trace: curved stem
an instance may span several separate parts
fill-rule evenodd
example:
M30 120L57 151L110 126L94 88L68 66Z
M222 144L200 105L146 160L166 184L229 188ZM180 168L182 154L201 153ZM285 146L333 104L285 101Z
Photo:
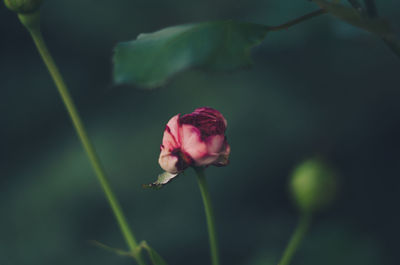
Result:
M194 168L197 174L197 178L202 198L204 206L206 217L208 229L210 248L211 255L212 265L219 265L219 256L217 240L215 225L214 219L214 215L211 203L210 195L208 189L207 183L205 177L203 168Z
M327 13L324 9L320 9L307 14L295 19L280 25L276 26L269 27L269 30L273 31L277 31L287 29L292 26L293 26L302 22L310 19L323 14Z
M290 262L294 254L299 246L311 223L311 217L312 217L310 213L302 213L298 225L287 246L278 265L288 265Z
M87 134L76 107L70 95L67 87L58 68L51 55L46 45L40 29L40 15L38 11L37 13L25 15L18 15L21 22L28 30L53 80L64 103L75 129L84 148L87 154L91 164L107 198L110 205L119 225L121 232L123 235L127 244L132 252L134 252L138 245L136 240L129 226L119 203L111 188L104 169L96 152ZM141 265L145 264L140 255L137 255L137 262Z

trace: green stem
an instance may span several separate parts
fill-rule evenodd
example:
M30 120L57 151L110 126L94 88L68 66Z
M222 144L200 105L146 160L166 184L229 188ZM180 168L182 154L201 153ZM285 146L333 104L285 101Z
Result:
M278 31L283 30L307 20L308 20L317 16L327 13L324 9L320 9L307 14L295 19L280 25L276 26L269 27L269 30L274 31Z
M197 175L198 182L204 206L206 217L208 229L210 248L211 255L212 265L219 265L219 256L217 240L213 211L209 192L203 168L195 168Z
M128 224L118 201L112 190L100 160L87 134L76 107L70 95L67 87L46 45L40 29L40 15L38 11L37 13L24 15L20 14L18 15L21 22L28 30L53 80L64 103L75 129L84 148L87 154L91 164L107 198L110 205L119 225L121 231L127 244L132 252L134 252L138 245L132 232ZM140 255L137 255L137 262L141 265L145 264Z
M300 219L298 225L287 246L278 265L288 265L290 262L294 254L298 248L304 236L308 230L311 223L312 217L310 213L303 213L300 217Z

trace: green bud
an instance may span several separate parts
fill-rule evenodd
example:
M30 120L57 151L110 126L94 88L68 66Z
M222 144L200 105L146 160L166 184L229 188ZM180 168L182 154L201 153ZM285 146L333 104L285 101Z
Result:
M299 209L303 212L311 213L322 209L330 204L334 200L337 187L337 178L335 172L323 161L318 158L314 158L305 161L298 166L293 172L290 184L291 193Z
M21 14L27 14L35 12L41 5L43 1L44 0L4 0L6 7L15 12Z

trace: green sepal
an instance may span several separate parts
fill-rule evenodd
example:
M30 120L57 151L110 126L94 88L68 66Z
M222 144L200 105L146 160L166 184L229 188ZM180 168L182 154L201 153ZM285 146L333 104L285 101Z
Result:
M159 189L170 183L173 179L177 177L180 174L172 174L168 172L164 172L164 173L158 175L157 179L155 182L148 184L143 184L142 187L145 188Z

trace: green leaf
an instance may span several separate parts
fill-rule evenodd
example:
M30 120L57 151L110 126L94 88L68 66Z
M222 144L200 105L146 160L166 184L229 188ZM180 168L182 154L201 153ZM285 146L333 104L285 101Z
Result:
M116 46L114 56L114 81L118 84L130 84L148 88L153 88L164 84L169 78L178 73L189 68L200 68L209 70L226 71L233 70L251 65L250 52L251 48L261 43L270 27L257 24L232 21L218 21L174 26L163 29L153 33L145 34L140 34L136 40L120 43Z
M148 184L143 184L142 187L144 188L148 188L159 189L163 187L165 185L171 182L174 178L178 176L178 174L172 174L168 172L163 172L165 173L160 174L155 182Z
M137 251L142 251L140 250L145 249L153 265L167 265L167 264L163 258L152 248L148 245L146 241L142 241L139 246Z
M393 30L391 26L385 19L378 17L373 17L369 16L366 12L361 12L354 8L335 2L324 0L312 0L323 9L339 19L348 23L354 26L358 27L375 34L382 38L384 41L394 53L400 57L400 42Z

